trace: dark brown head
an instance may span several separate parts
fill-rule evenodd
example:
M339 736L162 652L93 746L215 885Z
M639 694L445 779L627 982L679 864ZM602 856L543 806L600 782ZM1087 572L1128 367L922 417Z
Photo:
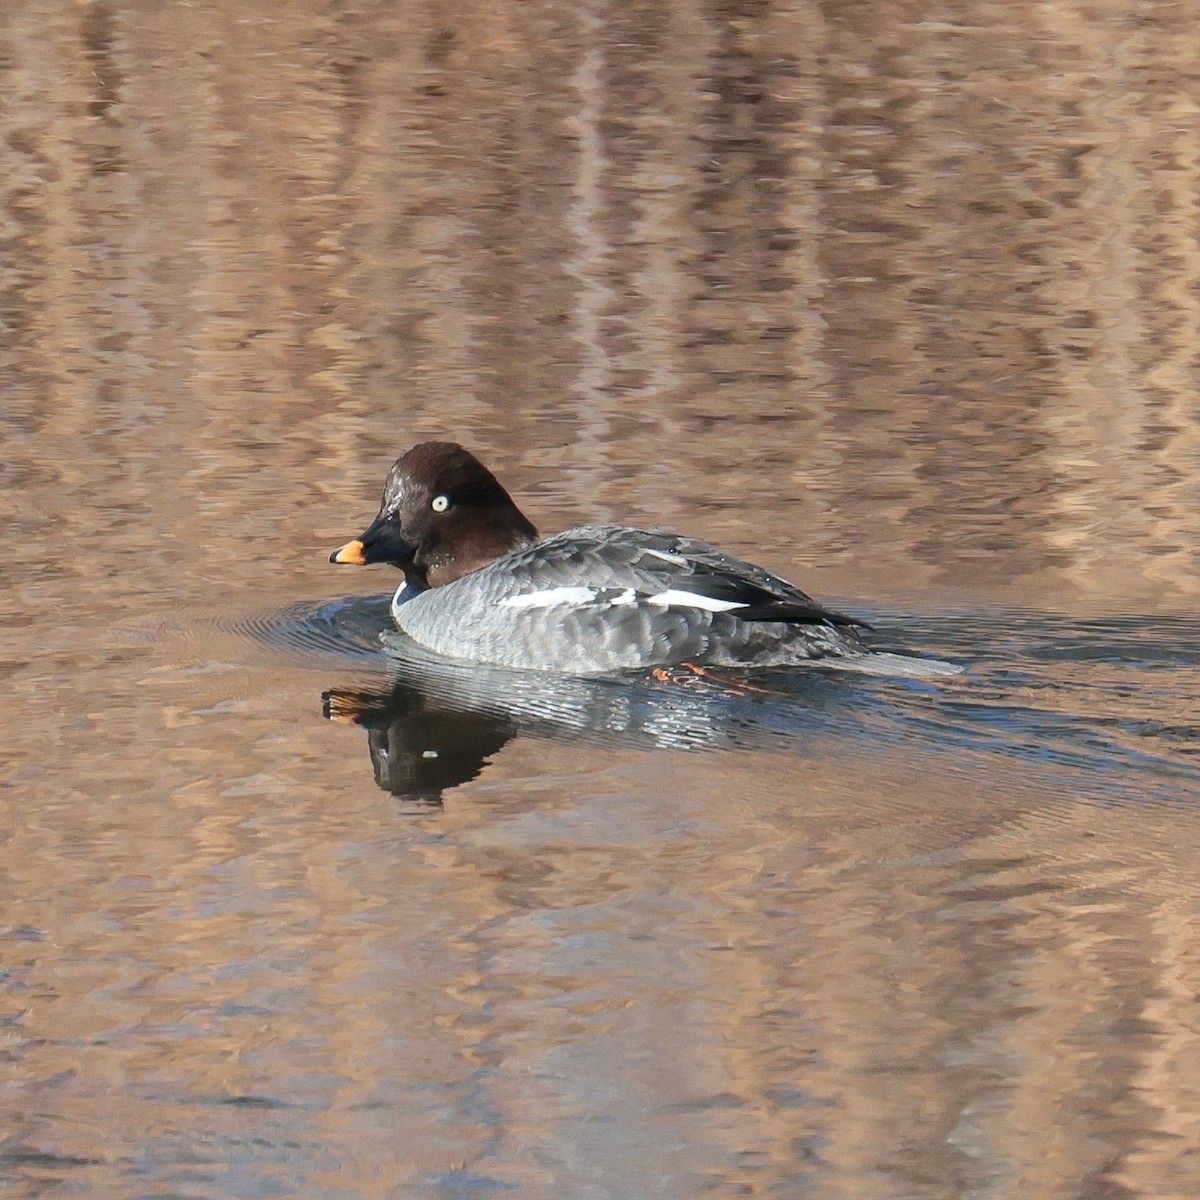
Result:
M442 586L536 540L537 532L494 476L473 455L454 442L425 442L413 447L394 463L387 478L378 517L360 536L332 553L329 561L340 564L390 563L404 571L408 582L420 588Z

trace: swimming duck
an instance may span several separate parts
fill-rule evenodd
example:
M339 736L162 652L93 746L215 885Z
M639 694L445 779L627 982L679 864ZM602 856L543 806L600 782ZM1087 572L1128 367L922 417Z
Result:
M543 540L495 476L473 455L457 443L432 441L418 444L397 459L387 476L379 514L364 532L329 555L335 564L388 563L404 571L405 581L391 600L391 617L403 634L439 655L486 664L580 676L668 667L754 667L792 665L824 659L870 658L872 654L854 627L864 623L824 606L781 577L729 555L703 541L661 531L602 524L577 527Z

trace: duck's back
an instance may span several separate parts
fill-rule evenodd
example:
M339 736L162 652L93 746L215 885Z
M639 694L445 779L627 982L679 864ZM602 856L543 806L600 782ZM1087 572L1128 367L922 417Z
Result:
M719 666L781 665L830 656L862 655L866 650L845 616L823 608L789 582L700 541L660 532L601 525L571 529L535 546L516 551L482 569L393 605L396 625L420 644L447 656L511 667L585 675L690 662Z

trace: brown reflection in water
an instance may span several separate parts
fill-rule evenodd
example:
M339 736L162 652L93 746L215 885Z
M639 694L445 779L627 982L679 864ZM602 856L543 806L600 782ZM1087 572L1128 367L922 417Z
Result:
M1177 1157L1195 1123L1195 1089L1185 1076L1191 999L1183 977L1167 985L1162 972L1192 977L1191 917L1176 901L1187 854L1127 855L1121 823L1094 809L1086 825L1021 812L1005 793L977 780L967 795L925 778L878 778L877 787L912 795L925 787L924 803L848 812L839 782L819 772L791 790L739 793L735 775L719 775L724 805L701 816L678 787L699 784L682 759L615 767L593 762L587 802L561 805L555 777L532 790L520 766L521 798L506 797L502 771L478 806L462 795L446 814L450 837L427 850L464 913L477 912L455 949L479 963L456 990L468 1008L447 1030L494 1072L493 1093L516 1159L528 1128L568 1129L587 1113L622 1150L609 1159L604 1138L581 1144L553 1136L543 1143L544 1160L559 1181L603 1169L611 1179L652 1177L652 1166L680 1187L745 1188L782 1196L822 1178L837 1178L849 1195L952 1195L988 1185L1039 1198L1127 1185L1134 1195L1165 1177L1193 1178ZM645 805L643 787L672 789L677 822ZM1150 821L1160 833L1195 841L1188 822L1160 813ZM858 762L859 785L872 770Z
M192 713L163 717L175 737L152 764L137 754L138 724L115 713L104 723L110 750L89 763L105 791L118 781L122 804L49 777L22 790L32 821L12 831L5 964L17 1106L5 1121L19 1145L81 1162L98 1190L125 1188L131 1163L166 1181L179 1169L216 1181L237 1146L258 1179L320 1175L370 1195L371 1179L400 1187L458 1163L543 1196L601 1175L629 1183L667 1177L680 1197L703 1185L781 1195L826 1179L851 1195L952 1195L954 1188L1001 1186L1037 1198L1123 1183L1137 1195L1174 1176L1185 1195L1195 1172L1178 1154L1198 1111L1192 1057L1195 832L1187 812L1075 806L1052 771L1026 777L1026 794L965 767L935 779L925 763L866 753L790 771L781 760L614 754L538 742L516 743L476 787L458 791L435 827L399 822L382 792L349 786L343 757L362 748L334 726L325 753L311 724L281 737L274 696L217 706L230 688L219 675L195 682ZM171 679L151 676L142 686L157 701L179 695ZM214 725L230 744L213 779Z
M897 397L915 414L928 452L914 474L935 484L910 512L919 524L946 525L967 519L961 549L978 548L978 570L1026 573L1048 563L1081 582L1106 564L1120 572L1127 537L1144 545L1146 575L1194 584L1194 526L1181 505L1184 464L1196 461L1194 404L1163 381L1195 371L1196 303L1185 280L1196 278L1195 233L1177 220L1187 205L1171 204L1179 157L1195 160L1195 133L1173 119L1196 34L1174 9L1158 8L1145 20L1114 13L1095 23L1075 9L1055 9L1055 28L1012 5L985 5L947 22L883 28L866 8L851 9L837 46L863 66L847 72L830 154L839 174L825 184L836 232L825 244L861 271L867 253L879 267L839 288L829 307L846 346L861 345L863 325L875 334L857 372L878 395L879 419L892 432ZM969 516L983 505L1004 520L972 533ZM846 277L832 258L830 278Z
M817 560L839 587L933 578L1050 594L1194 592L1195 249L1187 168L1196 156L1186 90L1196 32L1168 6L1136 19L1058 8L1050 30L1038 11L993 4L937 19L896 6L654 5L575 9L548 3L454 13L378 4L290 9L289 19L221 4L21 12L10 19L7 203L14 277L12 370L29 402L55 413L46 459L119 461L147 474L131 490L187 504L204 487L220 509L269 462L277 476L346 504L374 490L383 463L420 434L459 433L542 486L561 519L607 513L701 524L715 537ZM272 477L270 501L288 523L289 493Z
M315 708L326 679L256 661L203 631L201 615L251 612L385 582L330 580L324 552L360 525L392 456L419 435L459 435L482 450L547 529L602 515L680 525L863 604L1059 604L1074 613L1186 607L1196 598L1197 26L1186 6L775 4L494 5L107 3L9 6L0 20L0 499L11 550L0 602L5 829L6 1166L30 1191L60 1183L118 1196L160 1187L221 1196L305 1185L379 1196L467 1165L535 1196L619 1178L633 1195L667 1172L677 1192L952 1196L983 1189L1024 1197L1196 1194L1194 835L1188 811L1098 803L1074 775L914 744L805 760L637 755L518 740L431 825L405 824L369 780L359 733L325 725ZM1191 723L1195 681L1162 677L1154 696L1125 695L1122 670L1072 666L1041 694L1046 709ZM977 626L980 639L1005 638L1002 614Z

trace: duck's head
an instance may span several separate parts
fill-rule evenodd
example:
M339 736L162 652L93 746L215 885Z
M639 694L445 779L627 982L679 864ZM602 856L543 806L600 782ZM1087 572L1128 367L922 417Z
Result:
M388 474L378 515L364 532L329 555L331 563L355 565L387 563L404 570L407 582L417 588L442 586L536 541L537 532L493 474L469 452L456 443L430 441L418 444L396 460Z

